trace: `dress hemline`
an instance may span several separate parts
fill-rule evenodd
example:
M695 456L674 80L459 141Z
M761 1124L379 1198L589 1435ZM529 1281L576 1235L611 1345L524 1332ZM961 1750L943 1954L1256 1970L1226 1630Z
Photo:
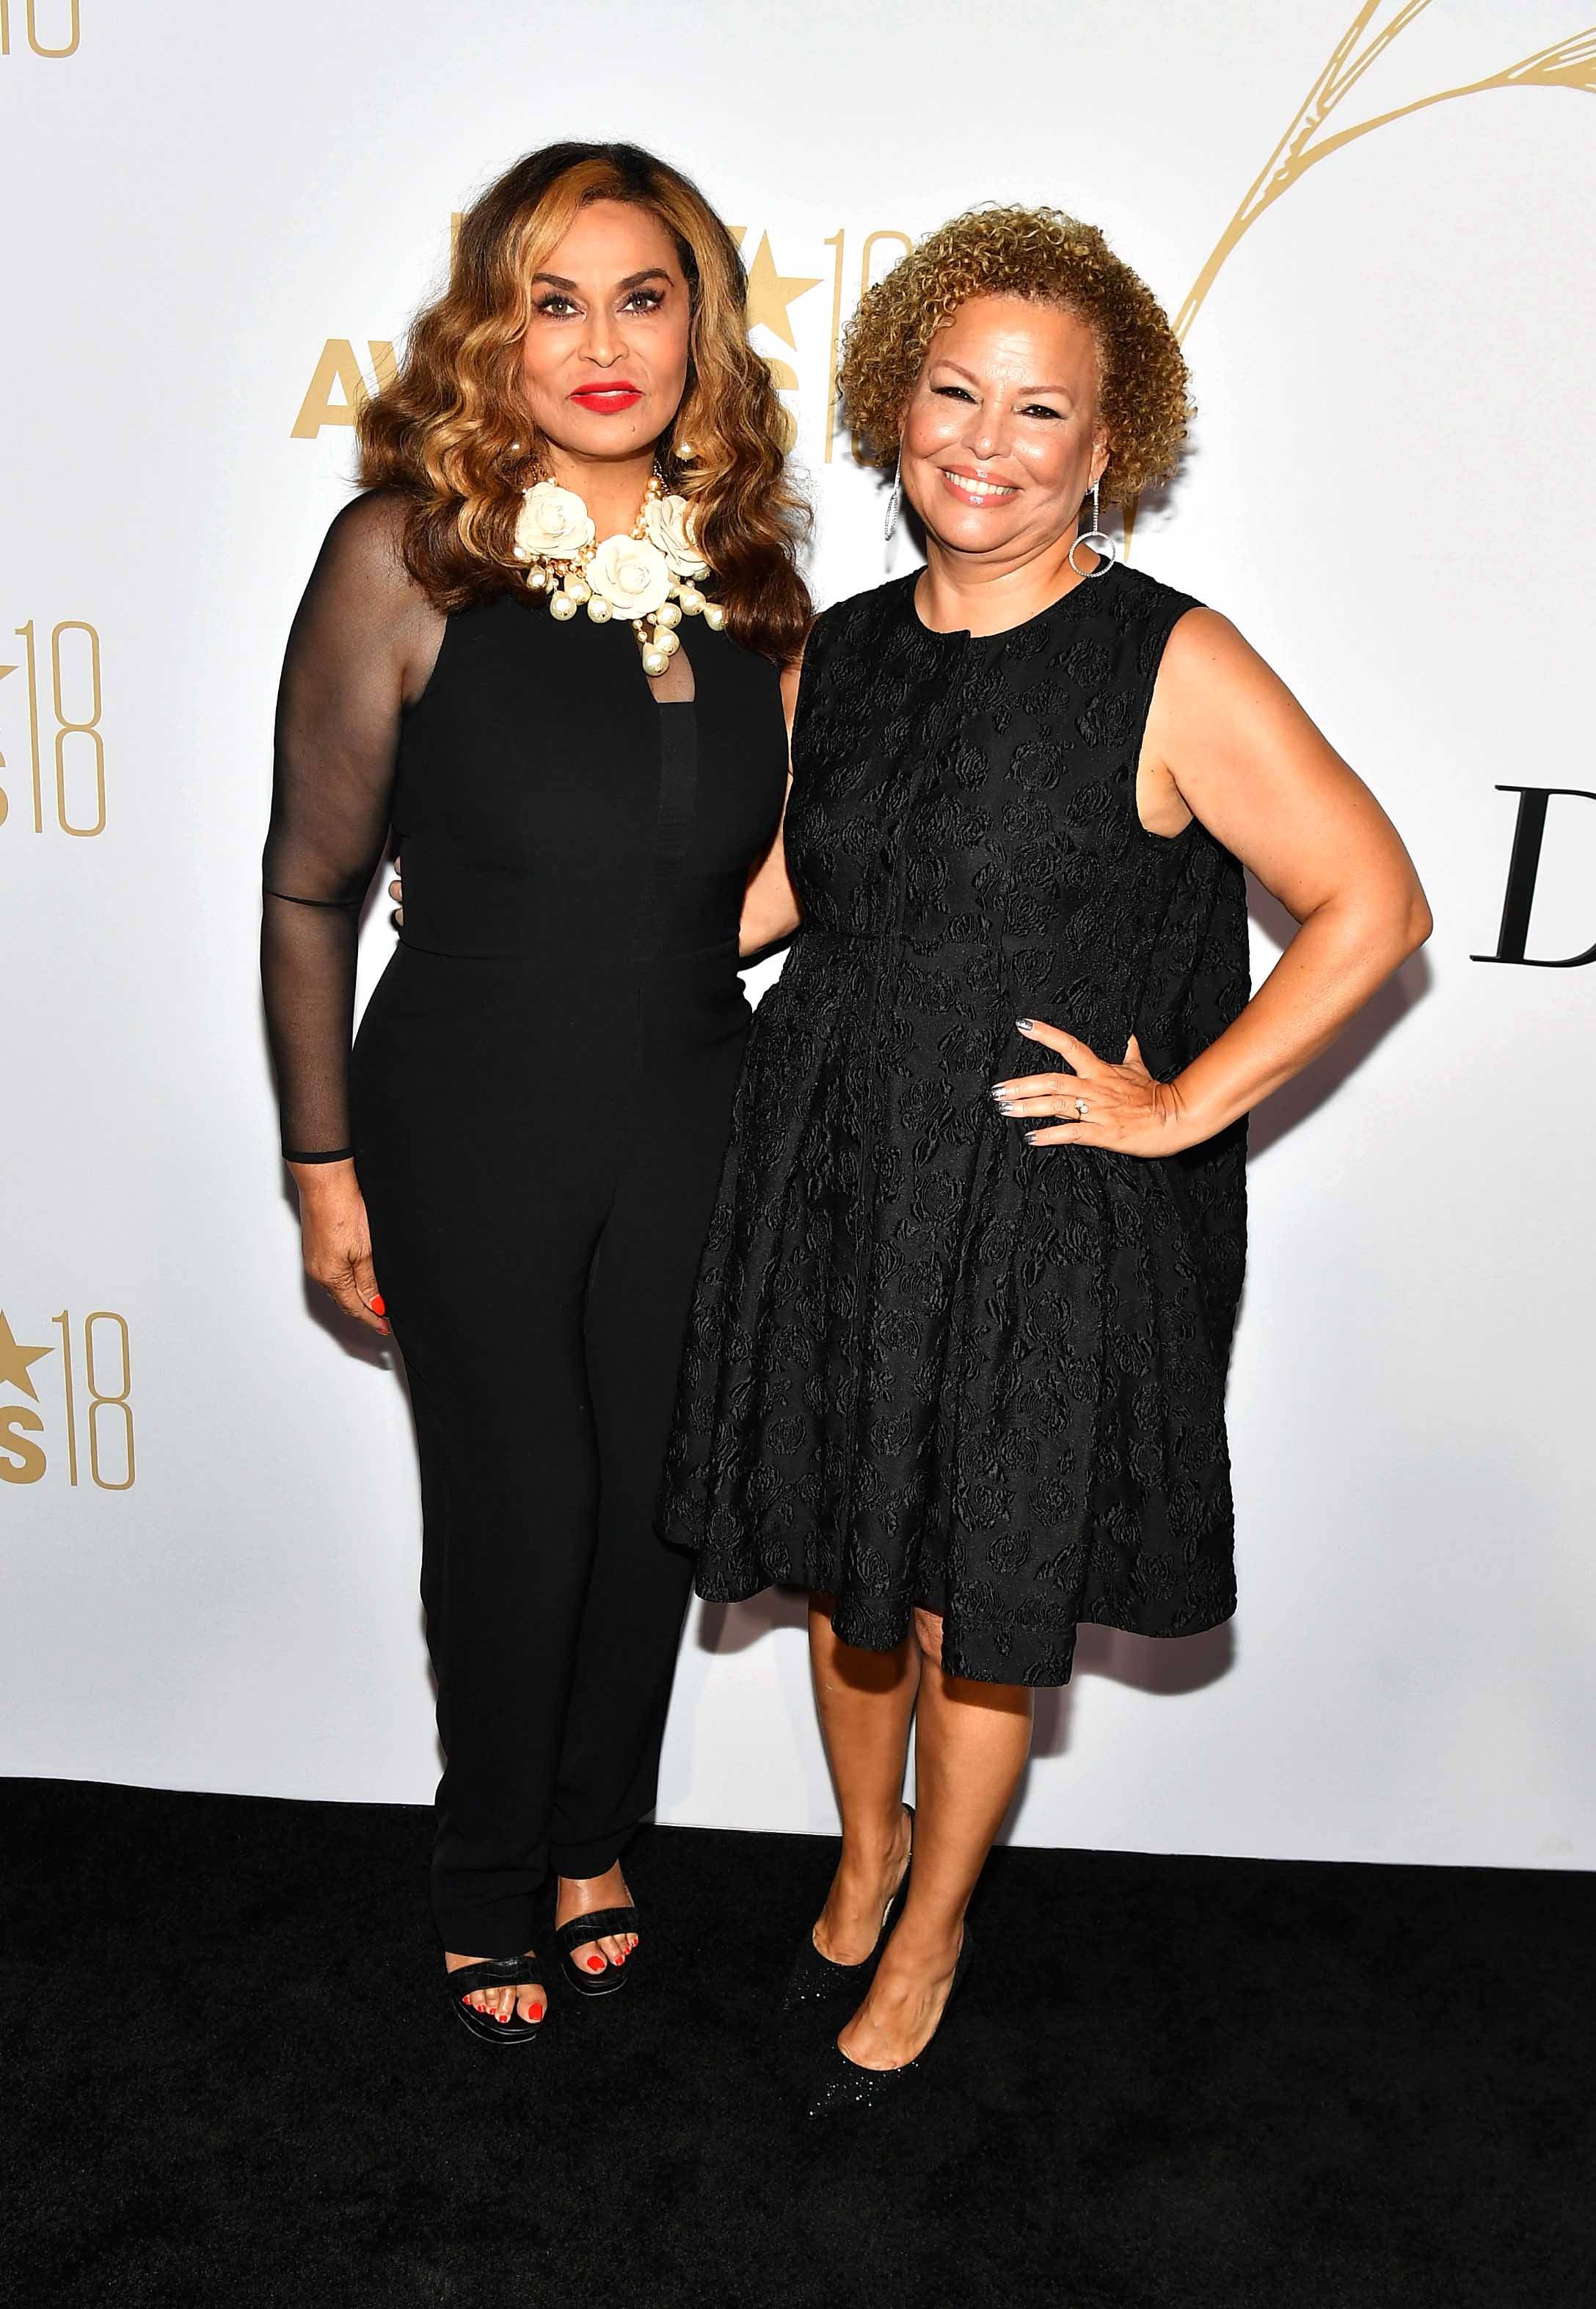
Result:
M1069 1628L1069 1657L1061 1674L1005 1675L960 1659L956 1648L946 1642L945 1609L944 1666L964 1681L1039 1689L1064 1689L1073 1679L1074 1639L1081 1627L1100 1627L1154 1640L1170 1640L1208 1633L1229 1622L1236 1615L1238 1601L1233 1593L1225 1607L1178 1630L1137 1624L1147 1616L1128 1611L1117 1617L1100 1612L1077 1618ZM911 1615L914 1609L936 1610L935 1605L912 1604L902 1606L902 1625L895 1635L865 1633L852 1613L844 1613L848 1599L824 1582L779 1573L769 1573L749 1583L707 1583L695 1577L694 1592L702 1602L726 1604L745 1603L772 1588L787 1588L800 1593L831 1595L833 1598L833 1626L840 1639L852 1647L884 1653L893 1650L911 1633Z

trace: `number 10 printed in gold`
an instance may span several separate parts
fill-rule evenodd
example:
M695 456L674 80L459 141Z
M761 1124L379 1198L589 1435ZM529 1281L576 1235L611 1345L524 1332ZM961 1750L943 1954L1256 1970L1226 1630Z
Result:
M28 47L38 57L64 58L76 52L80 38L80 0L20 0L18 13L24 22ZM11 0L0 0L0 57L12 54ZM61 36L52 42L41 36L41 18L45 25Z

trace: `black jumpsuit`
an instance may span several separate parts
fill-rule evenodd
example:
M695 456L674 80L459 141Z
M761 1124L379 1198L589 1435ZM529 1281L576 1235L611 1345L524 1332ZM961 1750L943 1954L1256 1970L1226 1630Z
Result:
M534 1898L546 1876L602 1873L650 1807L691 1568L651 1530L682 1338L725 1144L749 1014L738 973L738 922L747 875L776 834L785 783L785 741L776 668L721 635L689 624L672 685L692 702L660 703L629 625L555 624L543 604L511 594L441 619L398 570L393 503L369 497L335 522L289 643L265 877L264 982L289 1156L353 1153L371 1224L375 1276L405 1360L418 1432L424 1522L422 1585L446 1766L439 1789L433 1907L444 1946L472 1956L509 1956L532 1944ZM401 938L349 1051L357 917L391 826L403 857L406 913ZM421 618L442 636L424 693L402 711L384 675L400 630Z

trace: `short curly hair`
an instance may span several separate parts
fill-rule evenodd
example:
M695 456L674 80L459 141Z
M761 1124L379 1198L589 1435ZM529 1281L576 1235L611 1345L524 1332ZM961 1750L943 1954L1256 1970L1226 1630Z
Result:
M1123 504L1174 471L1191 414L1186 366L1168 317L1143 280L1111 251L1100 229L1054 209L991 205L963 212L928 235L863 296L846 331L838 382L843 414L865 462L890 466L897 454L902 415L936 333L973 298L1007 296L1062 307L1079 316L1093 332L1099 352L1101 417L1110 452L1100 490L1105 502Z

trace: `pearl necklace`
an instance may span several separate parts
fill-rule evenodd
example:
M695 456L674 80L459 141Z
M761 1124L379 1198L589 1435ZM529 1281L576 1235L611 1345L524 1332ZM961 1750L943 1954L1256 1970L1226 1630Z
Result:
M712 631L722 628L725 609L706 598L697 581L710 574L697 546L691 509L686 498L668 494L656 469L631 532L595 542L595 527L581 496L546 480L523 491L523 508L516 526L515 558L527 565L526 584L531 592L547 593L552 618L567 622L582 607L595 624L629 617L639 644L644 670L651 679L662 676L681 643L677 628L684 616L701 615Z

